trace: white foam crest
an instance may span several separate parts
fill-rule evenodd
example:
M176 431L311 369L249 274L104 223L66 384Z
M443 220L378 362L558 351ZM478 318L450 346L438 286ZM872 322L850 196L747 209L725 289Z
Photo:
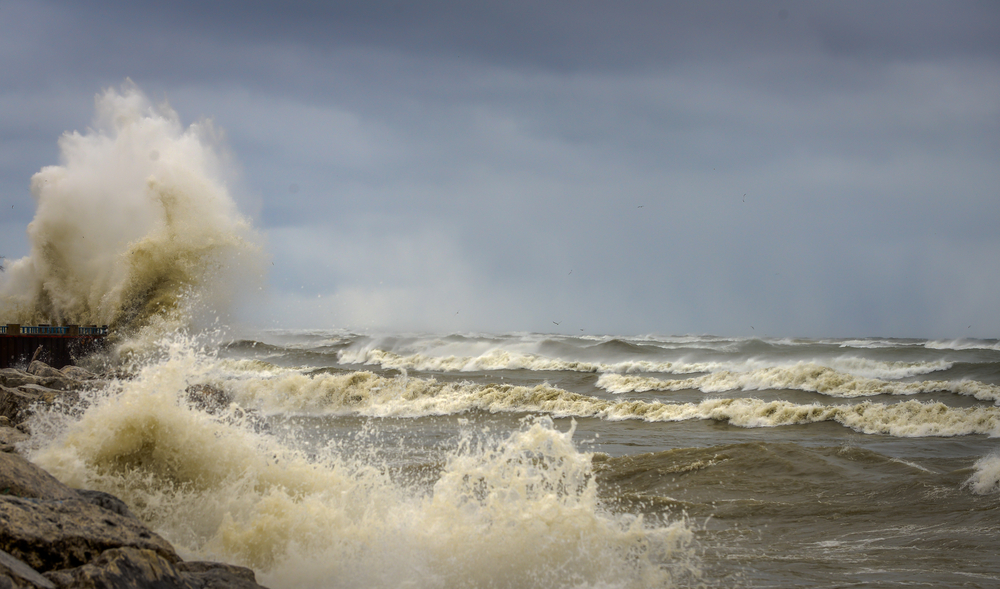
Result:
M939 340L929 341L924 344L927 349L942 350L954 350L958 351L965 350L987 350L1000 351L1000 342L970 339L957 339L955 340Z
M339 360L347 364L373 365L388 369L446 372L468 372L506 370L561 371L592 373L687 373L708 372L730 366L730 363L665 361L659 362L639 360L608 363L582 361L545 357L537 354L513 351L509 349L494 348L478 356L434 356L422 354L402 355L375 348L342 351Z
M536 353L513 350L508 347L491 347L477 355L450 355L419 353L405 355L381 349L374 344L366 347L341 351L339 357L341 363L377 366L388 369L440 372L484 372L500 370L565 371L592 373L633 374L640 373L685 374L726 372L753 374L769 370L799 372L817 367L824 367L848 374L875 379L902 379L949 369L954 363L942 360L930 362L888 362L854 356L845 356L826 359L816 359L810 362L776 362L772 359L756 357L732 361L691 361L683 357L672 361L628 360L613 362L581 361L543 356Z
M389 369L454 372L466 372L496 370L560 370L586 372L596 372L600 365L584 362L577 362L546 358L531 354L496 348L477 356L437 356L421 354L401 355L379 349L353 350L345 350L340 353L340 361L349 364L374 365Z
M854 340L833 340L829 342L845 348L872 349L898 348L903 347L912 347L922 345L922 343L907 342L898 340L868 339L856 339Z
M31 191L38 207L27 232L32 247L28 256L11 263L0 284L0 308L11 321L65 324L103 324L141 327L160 321L160 332L174 330L188 321L179 305L185 291L196 289L203 302L220 311L241 282L260 273L259 255L249 223L239 214L225 184L224 159L217 148L218 134L207 121L183 128L176 113L166 105L155 106L129 81L120 92L109 89L97 97L94 126L85 133L67 132L58 140L63 164L45 167L31 178Z
M992 454L979 459L974 465L975 473L966 481L965 485L977 494L984 495L1000 493L1000 454Z
M863 433L876 433L904 437L949 436L973 434L1000 435L1000 407L951 408L941 403L922 403L914 400L890 404L865 402L849 405L798 404L782 401L767 402L755 399L710 399L697 403L679 404L639 401L608 401L571 392L550 385L524 386L465 383L440 383L434 380L401 376L388 378L365 371L341 375L289 376L269 381L253 381L239 384L237 395L245 403L254 403L269 411L348 414L384 417L412 417L459 414L474 410L493 412L542 413L558 417L591 417L611 420L678 421L705 419L724 421L743 427L764 427L834 421Z
M737 391L783 390L801 390L835 397L848 398L881 395L911 395L924 393L947 392L995 402L1000 398L1000 386L969 380L946 381L928 380L909 382L888 381L851 375L812 363L800 363L787 367L774 367L748 372L736 372L724 371L687 379L660 379L646 376L605 374L598 378L597 386L613 393L695 390L710 393Z
M110 492L123 498L142 519L173 543L186 558L218 559L255 568L262 583L274 587L631 587L670 586L682 576L697 574L690 546L692 534L685 524L647 521L638 516L608 513L598 501L590 454L579 452L572 442L572 431L560 432L546 419L534 419L509 436L467 431L457 447L445 451L444 465L433 487L391 479L387 464L374 457L384 448L362 448L366 435L343 442L349 453L332 444L311 458L294 447L294 434L284 442L250 426L245 411L234 407L212 416L187 403L185 391L190 384L218 379L218 362L205 357L180 338L166 348L164 361L141 368L134 379L114 382L108 389L90 396L83 414L39 413L31 421L37 443L31 458L68 484Z

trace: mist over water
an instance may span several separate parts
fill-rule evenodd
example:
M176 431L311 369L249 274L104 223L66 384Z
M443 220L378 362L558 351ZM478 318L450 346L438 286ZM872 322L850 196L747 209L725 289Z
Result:
M153 105L134 84L126 83L121 90L109 89L96 97L94 123L84 132L66 132L59 140L61 164L46 166L31 178L31 191L36 203L36 215L27 228L31 248L28 256L10 263L6 273L0 276L0 308L7 321L24 323L111 325L118 335L158 322L169 323L171 328L187 325L191 318L185 295L195 296L217 311L224 311L228 300L241 283L261 274L261 254L249 222L240 215L225 183L227 172L217 132L207 120L185 127L168 104Z

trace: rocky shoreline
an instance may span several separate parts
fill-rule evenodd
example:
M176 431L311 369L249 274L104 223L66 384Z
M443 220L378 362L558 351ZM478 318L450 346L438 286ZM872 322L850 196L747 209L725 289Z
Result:
M76 403L81 389L105 385L100 376L72 365L60 370L35 360L26 370L0 369L0 589L128 588L139 587L198 589L263 589L256 582L254 572L248 568L213 562L183 561L167 541L147 528L119 498L103 492L70 488L19 454L18 447L31 439L24 421L39 404Z

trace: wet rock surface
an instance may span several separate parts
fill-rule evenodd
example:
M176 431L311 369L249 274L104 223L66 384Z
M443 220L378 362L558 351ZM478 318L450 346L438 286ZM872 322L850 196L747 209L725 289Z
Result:
M142 587L200 589L259 589L253 570L228 564L207 562L183 562L170 544L135 517L124 502L112 495L98 491L72 489L17 453L17 445L31 440L23 422L39 404L72 403L78 399L77 391L100 381L100 377L81 369L60 371L36 361L31 364L30 371L0 369L0 457L0 589L15 588L135 588ZM221 392L207 388L198 391L209 406L223 403Z

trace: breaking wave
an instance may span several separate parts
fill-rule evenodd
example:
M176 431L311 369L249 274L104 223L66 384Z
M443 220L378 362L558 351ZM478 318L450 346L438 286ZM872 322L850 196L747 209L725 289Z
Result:
M253 567L264 584L280 587L634 587L669 586L698 573L691 530L684 523L607 511L598 498L590 454L576 450L572 429L560 433L548 418L530 419L511 434L494 434L464 427L456 444L423 469L433 476L393 476L377 437L357 436L307 452L295 444L295 434L280 439L236 404L212 413L199 409L186 393L191 383L218 381L219 375L233 373L188 345L174 343L163 362L147 365L130 381L114 381L108 389L91 395L83 414L41 413L32 418L32 427L39 444L31 458L70 485L106 491L122 497L136 513L188 557L219 559ZM339 383L350 397L350 380L317 378L316 382ZM276 403L285 389L271 388Z
M159 323L162 331L174 329L191 321L193 301L222 312L239 285L260 274L260 250L249 222L240 215L226 185L226 165L219 143L219 134L207 120L183 128L176 113L165 104L154 106L130 81L119 91L110 89L97 96L94 125L84 133L67 131L59 140L62 164L45 167L31 178L31 191L37 206L34 219L29 225L30 254L10 264L0 286L0 308L10 322L65 324L107 324L120 334Z
M376 366L388 369L440 372L465 372L507 370L562 371L623 374L646 373L678 374L710 373L723 371L736 372L748 372L774 366L774 361L762 358L750 358L726 361L662 360L585 361L551 357L528 351L498 347L467 355L453 354L442 355L427 353L400 354L374 347L362 347L343 350L338 353L340 363ZM897 379L921 375L949 369L953 363L942 360L930 362L888 362L848 356L815 361L815 365L829 368L863 377ZM786 370L793 370L804 363L788 364Z
M975 463L974 467L975 473L964 483L975 493L984 495L1000 493L1000 455L996 454L991 454L980 459Z
M764 401L756 399L710 399L697 403L664 403L657 401L609 401L568 391L548 385L522 386L498 384L442 383L435 380L403 376L387 377L368 372L352 372L341 374L291 374L272 378L229 382L224 384L242 404L270 413L357 415L372 417L416 417L436 415L459 415L470 411L540 413L558 417L591 417L615 421L634 420L661 422L696 420L716 420L743 427L771 427L832 421L863 433L906 437L951 436L974 434L1000 436L1000 407L953 408L942 403L910 401L889 404L866 402L847 405L799 404L786 401Z
M972 380L899 382L856 376L811 363L801 363L788 367L771 367L749 372L736 372L724 371L687 379L660 379L651 377L615 374L604 374L598 380L598 386L612 393L663 391L699 390L708 393L735 391L754 391L782 389L807 391L835 397L847 398L882 395L911 395L924 393L947 392L995 402L1000 398L1000 387Z

